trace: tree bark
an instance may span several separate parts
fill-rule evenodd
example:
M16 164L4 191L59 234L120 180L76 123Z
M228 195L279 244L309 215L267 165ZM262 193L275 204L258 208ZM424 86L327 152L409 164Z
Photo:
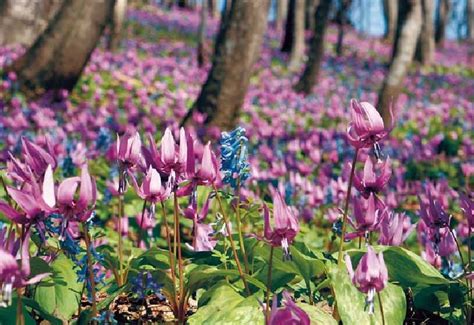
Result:
M421 0L422 8L422 22L421 31L418 39L415 56L415 60L423 65L429 65L433 62L435 44L434 33L433 15L434 11L434 2L431 0Z
M338 35L336 47L336 55L341 56L343 51L343 47L344 29L347 22L347 12L351 4L352 0L342 0L340 6L338 10L336 19L338 26Z
M330 11L332 0L321 0L315 12L315 26L313 35L310 46L309 58L304 71L299 81L294 88L296 92L302 92L307 95L310 94L313 87L317 81L319 74L321 64L324 54L324 45L329 13Z
M407 73L409 66L412 62L415 51L418 38L421 30L422 12L421 0L401 0L399 4L398 24L394 46L393 57L388 73L385 79L381 90L379 94L378 108L387 126L391 123L390 106L395 104L401 89L403 81Z
M386 24L386 28L384 36L384 38L388 41L392 42L395 36L396 31L397 27L398 3L398 1L390 0L384 0L383 3L384 13Z
M198 97L191 110L184 119L183 123L188 122L193 110L206 115L205 124L209 126L216 126L225 130L231 129L235 126L249 83L253 68L259 53L267 23L267 17L269 0L238 0L232 2L229 15L223 22L217 38L212 67Z
M106 25L109 21L114 5L114 0L65 0L58 12L46 29L37 39L29 50L9 67L5 70L16 72L22 88L28 97L36 97L48 90L57 89L63 89L72 90L97 43Z
M442 49L445 37L445 32L448 19L450 7L450 0L439 0L437 9L436 13L435 28L435 44Z
M305 15L305 29L309 31L313 31L315 22L314 17L315 11L316 9L319 4L320 0L307 0L305 6L306 6Z
M276 18L275 27L277 31L281 31L282 30L284 21L287 16L288 8L288 0L277 0L276 3Z
M281 48L281 51L285 53L290 53L293 46L295 29L295 16L296 4L296 0L289 0L288 8L287 13L287 17L285 25L285 32Z
M203 0L200 15L200 22L198 30L198 39L197 54L197 58L198 66L201 67L207 62L207 56L206 37L207 15L207 2Z
M467 0L466 13L467 11L467 36L468 40L474 41L474 0Z
M121 40L121 35L126 14L127 8L127 0L116 0L113 12L111 23L111 28L110 35L107 46L110 51L115 51L119 48Z
M217 17L219 15L219 11L218 4L217 0L208 0L208 5L209 13L211 16L212 17ZM207 0L203 0L205 1Z
M304 55L305 45L305 20L304 22L305 14L305 0L290 0L295 2L294 21L294 27L293 38L292 46L289 58L289 69L294 70L299 67L301 62Z
M49 22L57 12L62 4L63 0L0 0L0 46L12 44L20 44L29 47L46 28Z

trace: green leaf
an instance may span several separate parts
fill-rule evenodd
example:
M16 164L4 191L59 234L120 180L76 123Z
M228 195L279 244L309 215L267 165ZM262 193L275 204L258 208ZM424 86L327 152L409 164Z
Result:
M16 324L16 319L17 307L18 297L17 299L16 297L12 299L12 304L9 306L4 308L0 307L0 324ZM24 304L22 306L23 314L25 322L26 325L35 325L36 323L35 321L29 313Z
M137 257L133 259L130 264L131 267L137 269L141 267L146 265L154 267L159 269L166 270L170 268L169 259L169 254L168 250L161 249L156 247L153 247Z
M29 298L23 297L22 296L22 300L25 306L27 306L31 308L41 317L46 320L50 322L51 325L61 325L64 323L58 318L57 318L45 311L43 307L38 304L35 300Z
M34 257L30 258L30 277L33 277L37 275L46 273L50 273L53 271L52 269L47 262L42 259L38 257Z
M255 296L245 298L238 294L231 286L223 282L217 284L205 293L199 301L199 310L188 319L188 324L234 324L238 325L243 324L264 324L264 314Z
M225 277L229 277L233 278L240 279L240 273L236 270L226 270L218 269L214 267L209 267L202 265L200 265L191 270L188 274L188 278L187 289L191 293L197 290L197 289L212 285L214 285L216 281L221 279ZM266 290L266 286L261 282L255 278L245 275L247 283L255 285L258 289Z
M311 321L311 324L316 325L320 324L331 325L337 325L338 323L332 316L332 315L328 313L316 305L310 305L306 303L300 302L296 304L303 310L304 310L309 317Z
M375 298L375 313L371 317L365 310L365 295L358 290L352 283L345 269L340 269L335 266L330 269L328 274L333 288L339 314L344 324L382 324L382 321L379 304L379 300ZM404 292L401 287L389 283L386 287L380 294L382 302L385 320L385 324L403 324L406 312L406 301Z
M77 282L77 276L74 267L74 263L64 255L61 253L51 265L53 275L40 283L36 289L34 298L45 311L66 321L68 321L77 310L80 300L80 296L82 289L82 284Z

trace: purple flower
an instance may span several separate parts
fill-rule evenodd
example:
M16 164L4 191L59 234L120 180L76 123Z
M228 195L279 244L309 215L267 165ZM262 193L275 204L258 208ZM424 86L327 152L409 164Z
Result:
M291 255L289 251L289 247L299 231L299 227L298 220L291 209L285 203L280 193L272 188L270 188L273 198L273 227L270 223L270 215L268 207L264 204L263 208L264 210L264 238L273 246L281 246L284 253L284 259L288 260L291 259Z
M374 106L367 102L359 102L355 99L351 99L351 105L352 119L347 130L348 141L356 148L370 147L376 144L387 135L391 131L385 128L383 120L381 116Z
M309 325L311 322L309 317L306 312L296 305L291 296L285 289L282 294L284 307L279 309L277 306L277 295L274 296L271 311L270 318L268 324L271 325L289 324L292 325Z
M0 302L0 306L4 307L11 304L13 288L21 288L31 284L37 283L47 276L49 275L49 273L45 273L37 275L29 279L28 278L30 274L30 264L29 247L30 233L27 232L21 246L21 267L15 257L17 253L13 245L8 247L0 247L0 289L2 300Z
M380 236L378 242L383 245L398 246L402 244L406 239L411 232L416 226L415 225L411 225L410 218L403 213L396 213L392 212L387 212L387 216L383 218L380 224Z
M366 305L369 309L369 314L373 314L374 310L374 299L375 293L383 290L388 282L388 272L384 260L382 252L377 255L372 248L373 247L368 246L366 254L361 259L355 271L353 270L352 263L348 255L345 256L346 266L350 277L354 285L363 293L367 294Z
M474 202L468 195L461 193L459 193L460 201L460 205L468 224L471 228L474 227Z
M437 200L432 197L431 192L427 187L426 189L427 197L427 201L419 197L420 208L419 213L421 218L428 227L434 229L449 226L450 218L449 214L447 214Z
M217 243L217 242L214 238L214 231L211 225L209 225L202 223L208 214L210 202L210 197L208 197L204 205L198 214L197 207L197 202L193 199L189 207L184 210L184 216L189 219L193 220L193 241L192 246L188 245L190 249L196 252L209 251L213 250Z
M349 222L356 232L348 233L345 237L349 240L358 237L362 237L367 235L369 231L374 231L378 230L378 227L383 218L386 216L386 209L381 201L372 193L371 193L367 201L367 209L364 209L361 203L363 200L362 198L358 199L356 197L353 201L354 213L354 218L348 218Z
M354 185L359 192L367 199L371 193L377 193L381 191L386 185L389 182L391 175L390 159L389 158L382 164L381 168L381 172L378 177L375 171L375 167L370 156L368 156L365 162L363 175L361 179L357 174L354 174Z
M117 160L127 169L139 164L142 158L141 155L141 149L142 145L140 137L137 131L133 134L129 133L124 134L122 137L118 136L117 137L116 149L117 153Z

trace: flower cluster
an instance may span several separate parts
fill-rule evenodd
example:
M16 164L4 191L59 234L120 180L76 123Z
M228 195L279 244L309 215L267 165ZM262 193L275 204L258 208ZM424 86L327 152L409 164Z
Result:
M248 140L245 135L245 128L239 127L230 132L223 132L220 139L221 149L221 170L223 173L223 182L230 185L234 189L239 185L243 184L250 176L250 166L248 160Z

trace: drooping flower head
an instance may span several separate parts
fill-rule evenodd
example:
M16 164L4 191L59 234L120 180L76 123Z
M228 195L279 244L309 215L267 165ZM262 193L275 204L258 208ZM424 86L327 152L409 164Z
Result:
M30 232L27 232L21 246L21 253L17 251L19 246L15 245L7 247L0 247L0 307L5 307L10 305L12 300L12 290L15 288L21 288L31 284L37 283L50 274L48 273L39 274L29 279L30 273L30 261L29 250ZM21 263L18 263L16 258L18 253L20 254Z
M142 160L142 145L140 137L138 132L132 133L128 132L121 137L117 135L116 152L116 157L119 164L120 173L119 176L119 182L117 191L122 194L126 191L127 185L127 177L130 169L140 164Z
M369 232L378 230L378 227L383 218L386 216L387 210L381 201L377 199L375 195L371 193L367 201L367 207L365 210L364 199L362 198L355 198L353 202L354 212L354 218L349 218L348 220L355 231L346 235L346 239L352 239L358 237L362 237L367 236Z
M383 120L381 116L374 106L367 102L359 102L355 99L351 99L351 108L352 120L349 125L347 132L348 140L356 149L374 146L375 152L379 159L379 153L378 142L388 135L390 131L389 129L385 127Z
M471 228L474 227L474 202L468 195L461 193L459 193L460 201L460 205L463 212L464 216L467 221L468 224Z
M390 211L385 218L383 218L380 224L380 236L378 242L383 245L398 246L404 242L411 232L416 226L411 224L410 218L403 213L395 213L392 211Z
M386 186L390 179L391 175L390 159L388 157L385 162L381 164L381 171L379 175L376 174L375 167L370 156L368 156L365 162L363 175L360 177L356 174L354 174L354 185L357 190L367 199L371 193L378 193Z
M435 229L444 227L449 226L450 220L450 216L442 207L438 201L432 197L430 189L427 186L426 191L426 198L419 197L420 208L419 213L421 218L428 227Z
M298 220L294 213L287 205L279 192L271 188L273 199L273 225L271 225L270 218L270 213L268 207L264 204L263 208L264 210L264 235L266 240L273 246L281 246L284 253L284 259L288 260L291 259L291 255L289 251L289 247L299 231L299 225Z
M271 312L268 324L271 325L289 324L292 325L307 325L311 324L310 319L306 312L296 305L291 296L285 289L282 294L283 296L283 308L277 308L277 295L274 296L272 305Z
M366 303L366 307L368 307L369 314L373 314L374 310L374 301L375 293L383 290L388 282L388 272L384 260L382 252L378 254L375 253L371 246L368 246L367 253L363 255L355 271L353 269L351 260L348 255L345 256L346 266L350 277L354 285L363 293L367 294Z
M221 135L221 171L224 173L223 182L230 185L232 188L236 188L239 182L241 185L250 175L250 166L248 160L248 140L245 135L245 128L239 127L230 132L223 132Z
M163 186L160 175L157 170L150 165L141 185L139 186L137 181L134 176L131 177L133 185L138 196L143 199L150 203L150 216L154 216L155 212L155 206L157 202L161 202L165 200L170 195L172 186L169 182ZM170 177L169 180L173 180L173 177Z

